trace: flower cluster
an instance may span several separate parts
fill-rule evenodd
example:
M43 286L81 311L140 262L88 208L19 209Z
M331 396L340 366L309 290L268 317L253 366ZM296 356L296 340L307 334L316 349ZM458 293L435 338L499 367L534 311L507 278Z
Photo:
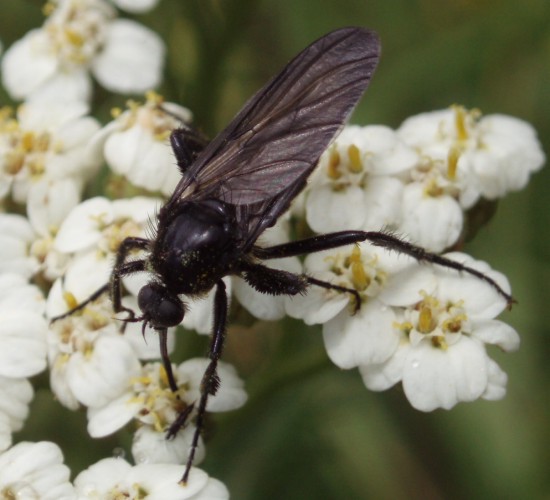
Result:
M24 101L16 108L0 108L0 196L6 209L0 215L0 416L0 489L7 497L74 498L229 498L224 485L193 466L186 485L180 481L195 432L194 420L208 358L190 358L172 367L177 390L173 390L159 354L156 332L128 319L128 311L138 311L137 296L148 273L124 276L120 311L115 311L106 291L118 249L126 237L152 238L156 215L181 176L170 147L170 131L189 124L192 113L149 90L144 102L128 101L126 109L114 109L112 121L102 126L90 113L92 75L107 91L139 94L160 84L165 51L161 38L137 22L118 17L117 7L135 13L154 8L157 0L53 0L46 5L47 21L7 49L2 60L3 85L13 99ZM347 126L323 155L311 181L290 212L260 236L260 247L287 243L294 232L307 235L347 230L382 231L399 243L382 246L375 240L298 257L268 260L267 265L328 283L328 288L310 286L307 294L289 297L260 294L238 275L223 278L229 296L257 319L274 321L288 315L310 325L319 323L329 358L342 369L357 368L367 388L379 392L400 382L412 406L423 411L452 407L460 402L504 397L508 377L489 356L487 346L495 345L508 352L519 348L519 335L496 317L509 305L510 286L505 276L467 255L454 251L466 237L467 220L488 202L525 187L531 174L541 168L545 159L532 126L518 119L500 115L487 116L455 106L448 109L410 117L396 131L384 126ZM105 458L78 474L72 484L59 447L50 442L12 444L12 433L22 429L34 391L28 378L47 370L54 399L70 410L85 409L90 437L101 438L133 424L132 453L136 466L121 458ZM220 361L217 369L221 387L208 401L207 412L231 411L244 405L248 396L234 366ZM206 335L212 331L213 293L187 304L183 327ZM429 265L399 251L410 243L424 247ZM170 441L164 436L181 414L188 415L185 427ZM100 172L106 189L83 199ZM194 457L196 466L206 454L202 440ZM167 331L169 353L175 348L174 328ZM460 270L436 263L440 253L446 263L456 262ZM139 259L144 251L138 249L129 258Z

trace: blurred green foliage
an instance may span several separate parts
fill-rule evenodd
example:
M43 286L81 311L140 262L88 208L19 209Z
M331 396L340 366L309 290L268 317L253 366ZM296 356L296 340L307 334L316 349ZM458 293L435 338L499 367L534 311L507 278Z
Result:
M235 499L427 499L546 498L550 495L549 462L549 322L543 317L550 304L550 171L548 167L534 177L527 189L504 198L494 219L465 250L508 275L519 303L504 317L522 336L521 351L511 355L492 354L509 375L508 395L504 401L463 404L452 410L424 414L411 409L398 388L381 394L367 392L356 371L344 372L331 365L325 356L319 330L290 321L230 327L226 359L236 364L250 388L250 401L242 410L210 419L207 431L208 455L202 467L227 484ZM156 10L135 18L162 35L168 46L166 80L161 90L165 97L189 107L195 113L196 123L211 135L222 128L246 99L290 58L318 36L343 25L363 25L379 31L383 44L383 57L375 78L352 121L363 124L381 123L396 127L408 116L458 103L490 113L506 113L525 119L536 127L547 154L550 150L550 2L546 0L368 0L282 1L226 0L162 0ZM61 445L74 472L128 443L128 436L93 442L85 433L85 416L64 411L45 390L39 392L21 439L53 439ZM2 6L0 37L5 47L42 22L39 0L11 0ZM97 89L93 112L105 121L110 108L126 100ZM186 335L182 349L205 351L205 340ZM1 102L10 102L1 90Z

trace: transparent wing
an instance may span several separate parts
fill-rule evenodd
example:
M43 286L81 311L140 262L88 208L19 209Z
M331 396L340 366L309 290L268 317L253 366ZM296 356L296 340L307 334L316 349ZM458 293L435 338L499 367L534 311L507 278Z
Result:
M379 59L380 46L377 34L360 28L344 28L330 33L316 41L300 53L276 76L250 99L225 130L209 143L185 173L167 205L175 204L184 199L197 199L215 198L236 205L241 216L250 228L257 225L265 213L269 219L276 219L292 200L285 200L285 189L295 196L315 166L320 156L343 125L368 85Z

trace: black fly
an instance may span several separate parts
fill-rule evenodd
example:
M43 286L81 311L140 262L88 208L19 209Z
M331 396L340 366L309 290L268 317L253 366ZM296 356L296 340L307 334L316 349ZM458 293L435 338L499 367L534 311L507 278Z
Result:
M510 301L510 297L490 278L475 270L426 251L383 232L346 231L316 236L303 240L270 247L258 247L255 242L265 229L272 226L304 187L320 156L339 131L368 86L379 59L380 47L376 33L359 28L344 28L325 35L305 49L262 89L253 96L223 132L206 146L200 136L187 129L177 129L171 135L171 142L182 177L173 194L158 213L157 232L155 239L127 237L119 247L110 282L65 317L109 289L115 311L129 313L128 321L141 321L158 332L162 359L172 391L177 391L166 344L167 329L180 324L186 311L180 295L191 297L202 296L215 287L214 322L209 353L210 362L202 379L200 400L196 402L196 429L182 482L187 481L201 430L208 396L216 394L219 384L217 365L223 350L226 328L228 303L223 277L230 275L238 275L259 292L275 295L305 293L311 284L352 294L358 309L361 301L357 292L309 277L269 268L261 261L320 251L367 240L374 244L408 254L416 259L468 272L487 282ZM150 273L151 279L139 292L138 303L142 313L139 317L121 304L121 280L123 276L144 271ZM188 408L170 428L168 435L173 436L186 422L193 408ZM129 260L128 255L135 250L145 251L148 255L142 260Z

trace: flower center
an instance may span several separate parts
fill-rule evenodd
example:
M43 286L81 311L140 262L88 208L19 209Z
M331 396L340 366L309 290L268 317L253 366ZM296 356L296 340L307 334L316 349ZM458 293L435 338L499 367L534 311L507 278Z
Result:
M363 303L369 297L376 296L388 277L386 273L379 267L376 255L369 255L364 253L358 245L355 245L350 252L330 256L331 272L338 277L337 285L357 290L361 297Z
M50 15L45 25L46 33L49 39L51 49L64 66L86 66L102 48L108 23L114 15L112 8L107 3L91 2L87 0L70 0L48 10Z
M26 130L22 129L19 121L13 117L13 109L9 107L0 108L0 133L2 136L2 142L4 146L0 149L2 157L0 157L0 164L3 170L7 175L14 176L24 171L28 176L35 180L39 178L44 174L45 170L46 161L49 154L55 153L61 149L61 144L53 142L50 132L42 131Z
M405 321L395 326L407 334L412 345L416 345L423 341L429 341L433 346L444 350L450 345L456 343L462 334L468 335L471 329L469 321L461 301L455 303L451 302L442 303L435 297L422 292L423 299L412 308L405 310Z
M182 397L188 388L186 384L179 385L179 389L175 394L170 388L168 378L163 365L159 363L155 363L144 367L144 374L140 377L134 378L131 382L132 390L135 396L128 402L141 404L141 409L137 418L144 424L152 426L158 432L164 432L185 409L187 406Z

